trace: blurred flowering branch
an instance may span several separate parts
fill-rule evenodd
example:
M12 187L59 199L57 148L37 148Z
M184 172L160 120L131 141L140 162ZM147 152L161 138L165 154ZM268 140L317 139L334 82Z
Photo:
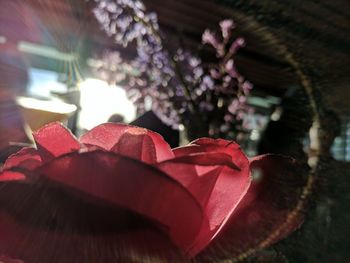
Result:
M252 86L236 69L233 58L236 53L245 43L241 37L232 41L235 25L232 20L225 20L220 23L221 32L219 35L209 30L204 31L202 38L202 43L210 46L216 54L217 59L216 63L205 63L199 58L183 48L172 48L160 31L156 13L147 13L144 5L141 1L121 0L94 0L95 4L93 11L104 31L115 39L116 43L125 47L132 43L136 48L137 54L135 58L130 61L123 60L118 53L113 52L105 55L97 69L109 81L120 82L121 78L127 83L124 87L128 95L142 112L145 108L145 102L148 98L152 98L152 109L165 123L176 127L181 124L188 128L188 137L209 136L221 136L234 138L238 132L244 130L244 117L252 110L245 104ZM108 77L108 69L113 69L109 71L114 77ZM115 64L111 63L114 58Z

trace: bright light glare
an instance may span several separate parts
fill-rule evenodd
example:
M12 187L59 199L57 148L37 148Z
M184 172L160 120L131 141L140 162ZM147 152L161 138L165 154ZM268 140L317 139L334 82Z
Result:
M0 34L0 44L2 44L6 43L7 39L5 36L1 36Z
M81 109L79 119L79 127L85 129L90 129L101 123L107 122L110 116L114 114L121 114L127 123L135 119L136 113L136 108L127 98L125 91L121 88L117 86L109 86L106 82L95 79L87 79L79 85L81 92L81 101L80 99Z
M57 113L64 114L68 114L73 112L78 108L74 105L65 103L61 101L56 99L48 100L41 100L33 98L27 97L22 97L20 96L16 98L16 103L24 108L44 111Z

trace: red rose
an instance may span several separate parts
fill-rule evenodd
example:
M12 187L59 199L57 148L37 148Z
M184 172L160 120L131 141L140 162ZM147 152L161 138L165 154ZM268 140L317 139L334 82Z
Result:
M8 158L0 174L0 253L27 262L122 262L141 261L148 257L178 261L197 256L199 260L219 254L217 247L223 248L233 255L238 255L254 248L260 248L277 241L293 231L301 222L301 217L293 209L297 206L300 186L300 176L294 176L295 163L292 159L276 155L259 156L249 161L236 143L220 139L201 138L184 147L180 147L172 150L160 135L145 129L126 125L108 123L96 127L77 140L68 130L58 123L51 123L33 134L37 148L25 148ZM251 171L260 177L252 180Z

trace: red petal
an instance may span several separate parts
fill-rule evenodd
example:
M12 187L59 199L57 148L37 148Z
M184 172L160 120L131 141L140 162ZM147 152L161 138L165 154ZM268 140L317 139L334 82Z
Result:
M167 227L171 238L176 245L185 251L192 245L194 239L198 232L203 220L203 213L199 205L189 192L178 183L160 171L139 161L118 155L100 151L94 151L80 154L75 153L56 159L49 163L39 168L38 172L44 176L69 188L80 191L88 195L113 204L127 208L137 213L152 219Z
M4 255L0 255L0 262L3 263L24 263L23 261L11 258L8 258L10 257Z
M97 126L86 133L80 137L79 141L84 144L97 146L108 151L110 151L113 147L118 141L120 137L124 134L125 130L130 126L123 124L110 123L106 123Z
M302 211L298 210L301 192L305 182L303 175L305 171L291 158L278 155L264 155L254 158L251 162L251 167L255 178L252 183L247 193L228 222L227 227L213 244L212 249L203 255L203 258L211 254L219 246L232 256L237 256L250 251L268 246L286 236L297 228L302 223Z
M0 251L5 255L22 260L29 263L37 263L48 262L53 263L76 262L92 263L109 262L132 262L136 260L145 258L159 260L164 263L175 259L176 262L184 262L183 258L179 260L180 255L165 236L146 220L121 208L116 208L95 200L86 203L87 198L81 199L77 193L71 193L47 180L36 180L35 182L17 183L8 183L1 185L0 200Z
M27 147L23 148L9 157L4 164L3 169L3 170L7 170L15 167L20 168L24 168L28 170L32 170L36 168L41 165L41 158L36 149Z
M203 225L200 232L197 237L195 242L188 253L193 256L205 248L220 230L233 212L243 196L245 195L250 183L250 173L248 160L241 151L236 153L240 165L238 168L232 161L233 157L223 153L226 149L219 150L219 146L215 148L217 152L195 153L198 150L205 150L199 146L195 146L192 148L186 147L186 151L192 153L187 156L183 155L174 159L166 161L157 166L183 184L197 199L201 204L209 221L209 225ZM206 178L202 178L205 174Z
M174 163L184 164L182 163L210 166L217 166L219 165L226 166L239 171L241 168L236 165L236 164L232 162L232 157L229 155L225 153L221 152L200 152L198 153L194 153L187 156L179 156L175 158L168 160Z
M152 163L159 162L173 157L174 156L169 145L164 140L161 135L143 128L123 124L107 123L98 126L85 134L80 139L81 142L87 145L94 145L102 148L108 151L112 151L135 159L142 160L143 162Z
M25 175L19 172L7 170L0 173L0 182L14 181L18 181L23 180L26 178Z
M197 156L193 159L192 156L187 158L187 160L182 160L185 158L177 158L165 161L160 163L155 166L163 171L168 175L185 187L196 199L201 206L205 208L207 204L209 198L215 185L222 168L214 164L213 165L209 164L207 165L203 164L195 164L195 160Z
M200 139L195 140L188 145L189 146L180 147L173 149L175 156L179 156L186 155L193 153L204 152L217 152L217 151L226 153L232 155L236 152L239 151L241 152L240 146L236 143L235 142L222 139L202 138L198 138Z
M72 152L77 151L81 148L79 143L70 131L61 124L57 122L55 122L46 125L37 131L33 133L33 136L37 146L38 152L42 158L43 161L48 161L56 157Z
M222 139L201 138L192 142L187 146L177 148L173 150L175 156L180 156L187 155L195 153L223 153L228 155L232 157L232 162L238 167L247 167L247 157L241 149L239 145L235 142Z

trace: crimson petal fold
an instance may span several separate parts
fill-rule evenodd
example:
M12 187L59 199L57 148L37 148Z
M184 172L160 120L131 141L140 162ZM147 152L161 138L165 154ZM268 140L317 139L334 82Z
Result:
M181 184L174 180L164 173L148 165L133 159L119 155L101 151L83 153L73 153L54 160L39 168L37 172L42 176L73 190L76 192L80 192L99 199L105 202L124 207L153 220L167 227L172 241L184 251L188 250L199 230L200 225L203 224L203 212L199 204L185 188Z
M33 136L39 153L43 161L46 162L51 160L56 157L79 150L80 148L80 144L73 135L70 130L69 130L60 123L55 122L46 125L41 128L37 131L33 133Z
M12 168L23 168L28 170L32 170L38 167L42 164L42 161L40 155L38 154L36 149L28 147L24 147L24 148L8 157L8 158L5 162L2 168L4 170L8 170Z
M251 181L250 174L249 162L240 148L230 142L225 140L204 139L196 141L201 145L191 145L183 148L178 148L174 150L176 157L159 164L157 166L171 176L180 182L188 188L201 204L205 212L209 225L202 225L195 242L188 252L190 256L194 256L204 249L220 231L248 190ZM212 186L210 191L204 194L200 190L204 188L199 186L199 182L201 182L204 175L209 176L216 177L216 180L210 183L216 183ZM221 145L227 146L226 148Z
M156 163L173 157L174 155L169 145L164 140L161 135L143 128L123 124L111 123L106 123L98 126L89 131L80 138L80 142L86 145L90 145L97 146L108 151L116 152L147 163Z

